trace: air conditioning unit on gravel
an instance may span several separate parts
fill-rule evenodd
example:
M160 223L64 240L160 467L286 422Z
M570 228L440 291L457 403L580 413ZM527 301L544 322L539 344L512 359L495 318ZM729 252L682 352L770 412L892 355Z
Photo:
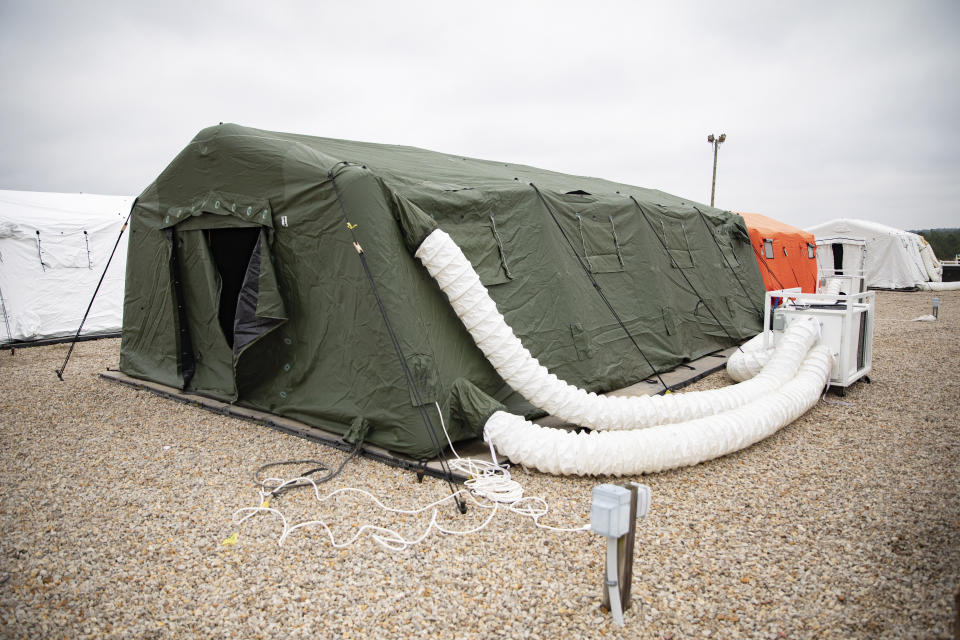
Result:
M872 349L875 305L875 292L871 291L844 294L826 293L810 294L802 293L797 289L767 291L764 324L775 343L778 334L783 332L791 323L812 315L821 323L822 343L829 347L834 358L834 362L829 381L830 386L838 387L842 396L846 388L861 378L868 382L872 364Z

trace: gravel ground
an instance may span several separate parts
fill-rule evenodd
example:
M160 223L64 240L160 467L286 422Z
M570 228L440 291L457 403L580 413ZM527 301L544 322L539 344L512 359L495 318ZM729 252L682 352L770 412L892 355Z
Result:
M483 532L463 537L434 535L403 553L386 551L366 536L347 549L333 549L321 528L301 529L278 547L279 519L261 514L241 525L235 546L221 543L238 528L230 522L233 510L258 503L251 472L266 461L311 457L338 464L345 454L284 434L102 380L96 374L118 362L118 339L78 344L63 383L54 374L68 347L60 345L0 352L0 402L3 436L0 509L0 635L21 638L311 637L564 638L573 637L720 638L952 638L953 593L960 582L960 292L943 292L939 322L911 322L929 311L933 294L879 292L872 384L856 383L843 398L832 394L794 424L747 450L696 467L643 477L653 490L652 514L638 526L632 605L620 630L599 607L604 540L595 534L540 531L518 514L500 512ZM340 541L366 522L391 526L412 537L425 527L430 517L387 517L363 499L347 496L319 506L304 490L284 496L278 504L293 522L323 514ZM446 484L364 460L352 461L330 486L367 488L390 505L416 507L447 495ZM529 494L544 496L552 508L543 523L572 527L589 521L590 489L600 481L516 472ZM468 528L485 516L478 508L461 517L448 505L438 515L445 526ZM695 389L727 384L722 372L696 383Z

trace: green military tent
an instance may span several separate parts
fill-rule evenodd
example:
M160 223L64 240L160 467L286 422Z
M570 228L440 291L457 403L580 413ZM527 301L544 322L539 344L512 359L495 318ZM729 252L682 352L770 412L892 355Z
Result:
M412 254L421 239L439 226L463 249L504 316L530 352L553 373L571 383L598 392L623 387L749 337L760 330L759 303L765 291L741 217L660 192L606 181L410 148L277 133L227 124L202 130L138 198L133 208L127 266L120 370L128 375L291 418L343 435L362 424L368 442L421 460L437 454L437 434L430 434L422 412L441 413L453 440L479 436L483 418L477 408L487 396L530 418L538 413L503 382L470 338L442 292ZM605 304L601 290L624 326Z

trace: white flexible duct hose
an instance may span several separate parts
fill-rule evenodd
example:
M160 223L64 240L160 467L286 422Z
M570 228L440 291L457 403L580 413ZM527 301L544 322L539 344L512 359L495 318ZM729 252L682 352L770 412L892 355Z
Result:
M629 430L685 421L728 411L774 392L792 378L812 345L819 339L819 324L814 320L793 323L778 344L774 355L755 377L734 386L688 394L629 397L600 396L569 384L553 375L534 358L508 326L470 263L445 231L436 229L424 239L415 254L448 297L455 311L474 340L501 377L516 391L534 405L566 421L597 430Z
M920 252L923 264L929 281L934 282L940 282L942 279L942 266L940 262L937 258L931 246L926 241L922 241L922 247Z
M722 414L677 424L668 424L640 430L616 432L576 432L538 426L520 417L504 412L495 412L486 423L485 433L496 449L512 461L547 473L586 475L635 475L695 464L739 450L769 436L801 415L818 401L829 376L832 360L828 347L820 345L810 350L795 377L776 392L754 400L749 404Z
M761 332L745 343L728 358L726 369L729 376L736 382L742 382L755 377L771 359L775 350L773 346L764 348L764 334Z
M953 282L924 282L917 285L919 289L931 291L941 291L960 290L960 281Z

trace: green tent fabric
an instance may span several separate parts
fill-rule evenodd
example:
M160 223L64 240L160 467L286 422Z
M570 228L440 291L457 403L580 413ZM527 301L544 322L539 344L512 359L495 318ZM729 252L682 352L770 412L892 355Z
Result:
M345 435L359 419L370 425L365 441L421 460L435 455L444 434L429 434L420 413L426 409L438 429L437 407L454 441L479 435L484 419L500 405L532 418L537 412L502 381L472 341L439 288L412 254L422 239L438 227L450 234L473 264L505 318L532 354L561 379L599 393L634 383L659 370L666 370L756 334L762 323L757 311L764 289L741 217L653 190L522 166L467 158L412 148L276 133L228 124L202 130L135 202L131 225L120 369L128 375L281 415ZM411 387L359 258L362 250L415 387ZM639 354L580 266L583 261L643 351Z

